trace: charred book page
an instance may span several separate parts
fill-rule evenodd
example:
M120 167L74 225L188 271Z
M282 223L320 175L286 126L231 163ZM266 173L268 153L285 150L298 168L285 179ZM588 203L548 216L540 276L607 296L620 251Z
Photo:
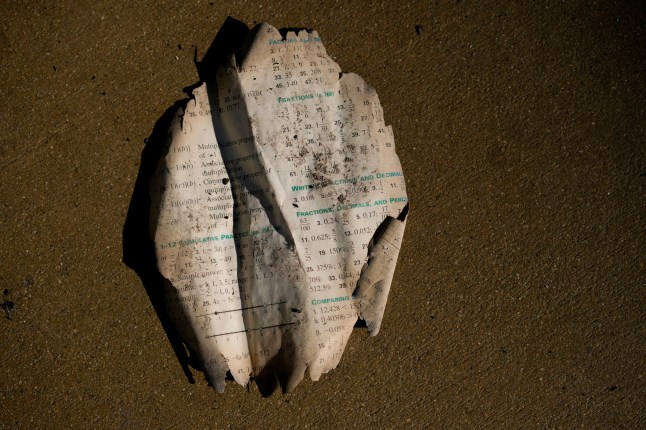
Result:
M149 186L153 204L151 218L158 268L165 279L165 301L169 315L187 344L198 354L210 383L222 393L228 371L240 385L255 381L277 381L286 392L292 390L308 371L314 381L337 366L357 320L362 319L371 335L378 334L401 245L408 208L404 177L396 152L392 128L386 124L376 92L357 75L343 72L326 52L317 31L282 34L271 26L263 23L251 32L243 58L231 57L226 67L220 67L212 78L194 90L192 100L175 114L162 159Z

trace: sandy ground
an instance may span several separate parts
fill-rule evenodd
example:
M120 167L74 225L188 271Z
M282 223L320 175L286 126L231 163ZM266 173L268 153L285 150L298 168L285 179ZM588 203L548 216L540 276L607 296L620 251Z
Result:
M646 12L637 2L524 2L401 2L216 2L76 2L66 6L43 2L5 2L0 13L0 93L2 97L0 142L1 304L11 314L0 318L0 428L497 428L645 428L644 360L646 165L645 124ZM225 394L217 395L196 371L194 384L188 383L137 274L122 262L122 232L146 139L165 110L184 97L181 89L198 81L193 55L203 56L228 14L250 25L264 20L277 27L317 28L327 49L346 72L356 72L377 89L406 174L411 207L405 241L381 332L373 339L360 329L353 335L339 367L315 383L306 379L292 394L263 398L254 385L247 389L229 382Z

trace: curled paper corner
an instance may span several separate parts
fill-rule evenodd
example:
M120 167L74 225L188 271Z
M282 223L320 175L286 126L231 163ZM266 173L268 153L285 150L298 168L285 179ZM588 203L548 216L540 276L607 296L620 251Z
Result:
M402 243L407 216L409 211L408 202L397 217L390 216L384 220L375 233L368 246L368 259L362 268L356 289L353 295L359 304L359 318L365 321L368 331L371 336L377 335L379 331L399 254Z
M337 366L358 317L365 320L371 336L379 332L405 228L408 201L403 173L395 148L392 128L386 125L376 91L354 73L342 74L339 66L328 56L315 31L281 32L265 23L250 32L243 59L231 58L201 85L194 87L191 99L176 113L161 160L150 182L152 231L158 270L167 281L164 294L167 313L186 343L199 356L208 380L218 392L224 391L227 372L242 386L254 379L264 395L280 386L286 392L294 389L307 372L314 381Z

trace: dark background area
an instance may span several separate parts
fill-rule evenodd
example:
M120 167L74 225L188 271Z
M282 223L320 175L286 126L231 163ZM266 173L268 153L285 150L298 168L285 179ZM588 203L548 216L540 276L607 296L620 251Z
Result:
M5 2L0 12L0 124L0 224L3 234L0 264L0 428L642 428L645 424L644 356L646 167L645 124L646 8L639 2L346 2L231 1L151 2L78 1L63 5L35 2ZM338 368L314 383L306 378L293 393L262 398L255 385L247 389L230 382L222 395L215 394L198 371L190 385L137 274L122 262L122 233L145 142L160 117L199 79L193 58L201 59L228 15L250 25L264 20L276 27L316 28L329 54L347 71L359 74L378 91L387 123L392 124L411 203L405 239L380 335L371 339L363 329L354 332Z

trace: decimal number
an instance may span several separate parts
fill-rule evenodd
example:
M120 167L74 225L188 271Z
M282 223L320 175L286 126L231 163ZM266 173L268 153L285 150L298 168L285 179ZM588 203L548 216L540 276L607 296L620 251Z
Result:
M352 230L345 231L344 233L346 237L348 237L354 235L368 234L372 233L372 228L368 227L363 227L365 228L356 228Z
M331 305L329 306L323 306L319 308L320 315L321 314L328 314L326 313L336 312L340 311L340 306L338 305Z
M323 233L325 234L322 234L306 236L301 237L301 242L304 243L309 243L318 241L322 240L326 240L335 239L335 237L327 233Z
M368 211L360 214L357 214L355 215L357 220L364 219L372 218L377 216L377 212L375 211Z
M343 314L334 314L332 315L326 316L322 316L320 317L320 321L324 324L328 322L341 321L345 320L346 316Z
M325 218L321 220L317 220L317 225L319 226L324 225L328 225L335 224L339 221L334 217L328 217L330 218Z

